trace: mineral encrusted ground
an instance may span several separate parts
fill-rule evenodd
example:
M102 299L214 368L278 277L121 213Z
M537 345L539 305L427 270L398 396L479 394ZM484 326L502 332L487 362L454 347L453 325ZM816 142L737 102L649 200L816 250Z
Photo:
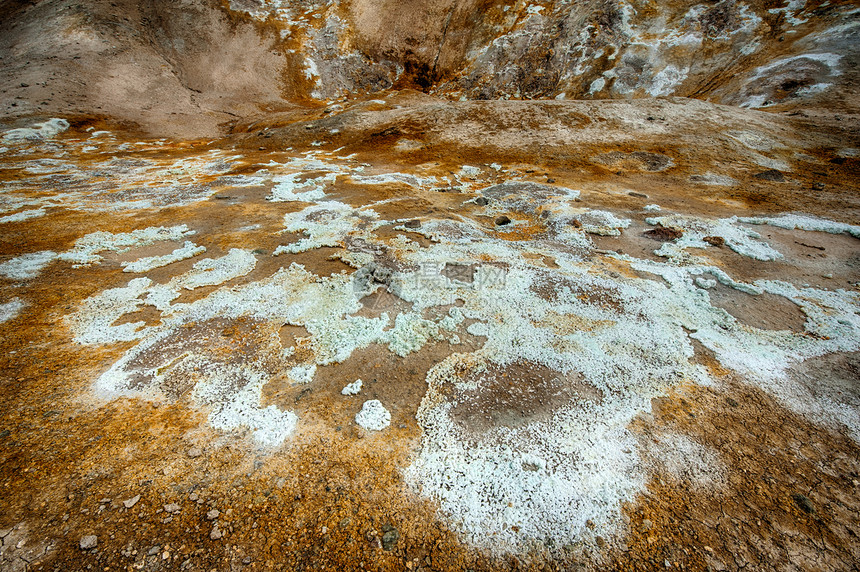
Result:
M660 3L620 2L464 3L357 0L350 2L71 2L0 3L8 15L0 27L0 397L0 570L849 570L860 560L860 137L857 125L857 8L841 2Z

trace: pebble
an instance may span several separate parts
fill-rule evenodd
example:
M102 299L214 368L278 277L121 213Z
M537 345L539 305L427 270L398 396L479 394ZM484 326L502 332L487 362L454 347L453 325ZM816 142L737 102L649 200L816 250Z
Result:
M474 201L476 205L481 206L486 206L489 202L489 200L485 197L479 197L474 200Z
M213 528L210 534L210 539L213 540L218 540L222 538L223 534L220 530L217 524L213 527Z
M187 452L188 457L192 458L196 458L202 456L202 450L199 448L195 447L190 449Z
M405 222L404 225L407 228L420 228L421 224L420 220L416 219L412 219Z
M198 500L199 499L199 495L195 492L190 494L189 499L193 502Z
M98 543L98 539L96 535L88 535L81 538L79 545L82 550L88 550L96 547Z
M175 503L170 503L163 506L165 512L172 513L178 513L180 510L180 505Z
M140 499L142 497L138 494L128 499L123 501L123 505L128 509L132 508Z
M399 539L399 532L392 526L387 524L382 526L383 533L382 538L382 548L386 551L390 551L394 549Z
M500 226L509 224L511 221L511 219L505 215L501 215L495 219L495 224Z
M206 515L207 520L213 520L217 519L220 515L220 511L216 509L211 509L213 510L208 511Z

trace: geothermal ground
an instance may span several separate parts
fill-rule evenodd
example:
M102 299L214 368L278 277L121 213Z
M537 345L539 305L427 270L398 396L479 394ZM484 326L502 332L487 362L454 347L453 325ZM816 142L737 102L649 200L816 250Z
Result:
M0 570L857 570L860 551L860 119L857 103L858 9L843 3L587 3L417 2L412 12L389 2L246 2L140 3L3 2L0 156Z

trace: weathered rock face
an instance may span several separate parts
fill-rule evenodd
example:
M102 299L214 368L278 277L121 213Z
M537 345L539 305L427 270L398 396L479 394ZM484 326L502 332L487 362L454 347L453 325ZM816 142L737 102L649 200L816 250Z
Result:
M487 0L424 0L405 3L393 0L307 1L234 0L224 6L213 0L89 2L82 4L62 0L25 4L6 0L0 38L4 60L2 113L8 116L65 112L106 115L139 123L145 130L166 134L213 135L231 120L326 101L346 99L406 86L449 99L586 99L631 98L676 95L753 108L823 107L845 111L857 110L860 19L851 2L791 1L654 2L601 0L509 3Z
M105 116L139 125L144 131L164 135L211 136L223 131L219 125L237 116L266 110L290 108L289 98L298 96L297 88L284 85L283 75L289 68L283 52L277 50L280 41L277 34L219 9L213 2L138 2L134 0L77 2L59 0L34 3L4 2L0 38L3 71L0 75L0 113L11 117L38 114L61 114L65 116Z
M300 4L282 2L232 2L233 8L276 20L290 37L305 35L304 50L309 73L326 89L314 95L331 97L359 88L383 88L400 81L445 96L473 99L524 98L620 98L669 95L704 97L715 101L757 107L837 98L857 82L851 62L857 59L859 26L851 4L789 1L785 6L775 2L630 2L605 0L507 3L471 0L464 2L437 0L410 3L363 0L342 6L337 2ZM343 77L342 68L358 69L379 76L379 81L361 87ZM332 69L341 69L341 82L333 81Z

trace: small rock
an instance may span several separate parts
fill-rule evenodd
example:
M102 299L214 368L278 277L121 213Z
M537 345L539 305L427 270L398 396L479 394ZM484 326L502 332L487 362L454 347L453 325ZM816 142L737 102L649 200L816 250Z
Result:
M551 184L556 182L557 181L553 178L548 178L547 181L548 184Z
M405 222L404 225L407 228L420 228L421 224L420 220L416 219L412 219Z
M806 513L811 514L815 512L815 509L810 499L804 495L800 493L796 493L792 495L792 497L798 507Z
M495 219L495 224L499 226L506 225L510 223L511 219L505 215L501 215Z
M111 499L109 498L103 498L100 500L100 504L109 504L111 501Z
M627 193L629 196L639 198L647 199L648 195L643 193L632 191L631 191Z
M81 538L79 543L82 550L88 550L96 547L98 543L98 539L96 535L88 535Z
M606 544L606 543L605 539L601 536L596 536L595 541L598 546L598 547L603 548Z
M199 499L199 495L195 492L194 492L190 494L189 499L190 500L193 502L198 500Z
M218 540L222 538L224 534L220 530L217 524L216 524L210 533L210 539L213 540Z
M707 236L702 239L709 244L716 247L722 247L725 243L725 238L718 236Z
M213 510L208 511L206 515L207 520L213 520L217 519L220 515L220 511L216 509L211 509Z
M479 206L486 206L488 203L489 205L489 201L490 200L485 197L479 197L474 200L474 202Z
M165 512L170 513L178 513L180 510L180 505L175 503L170 503L163 506Z
M593 530L595 528L595 524L592 519L588 519L586 522L586 525L588 528Z
M370 545L374 548L381 548L382 544L380 539L375 531L370 531L364 536Z
M201 449L196 447L189 449L187 452L188 457L193 458L197 458L201 456L203 454Z
M815 182L812 184L812 188L815 190L823 190L825 189L825 185L823 183L819 182Z
M663 227L661 226L644 232L643 234L649 238L662 242L668 242L680 238L683 234L683 232L672 228Z
M142 497L138 494L128 499L123 501L123 505L128 509L132 508L140 499Z
M577 219L573 219L571 222L571 226L578 229L583 227L581 221Z
M392 527L388 526L383 527L384 532L382 538L382 548L386 551L392 551L395 547L399 539L399 532ZM388 528L388 530L384 529Z
M756 179L769 181L776 182L784 182L785 180L783 173L775 169L770 169L753 175Z
M149 556L153 556L157 555L160 551L161 549L160 545L156 545L151 547L150 547L147 552L148 557Z

